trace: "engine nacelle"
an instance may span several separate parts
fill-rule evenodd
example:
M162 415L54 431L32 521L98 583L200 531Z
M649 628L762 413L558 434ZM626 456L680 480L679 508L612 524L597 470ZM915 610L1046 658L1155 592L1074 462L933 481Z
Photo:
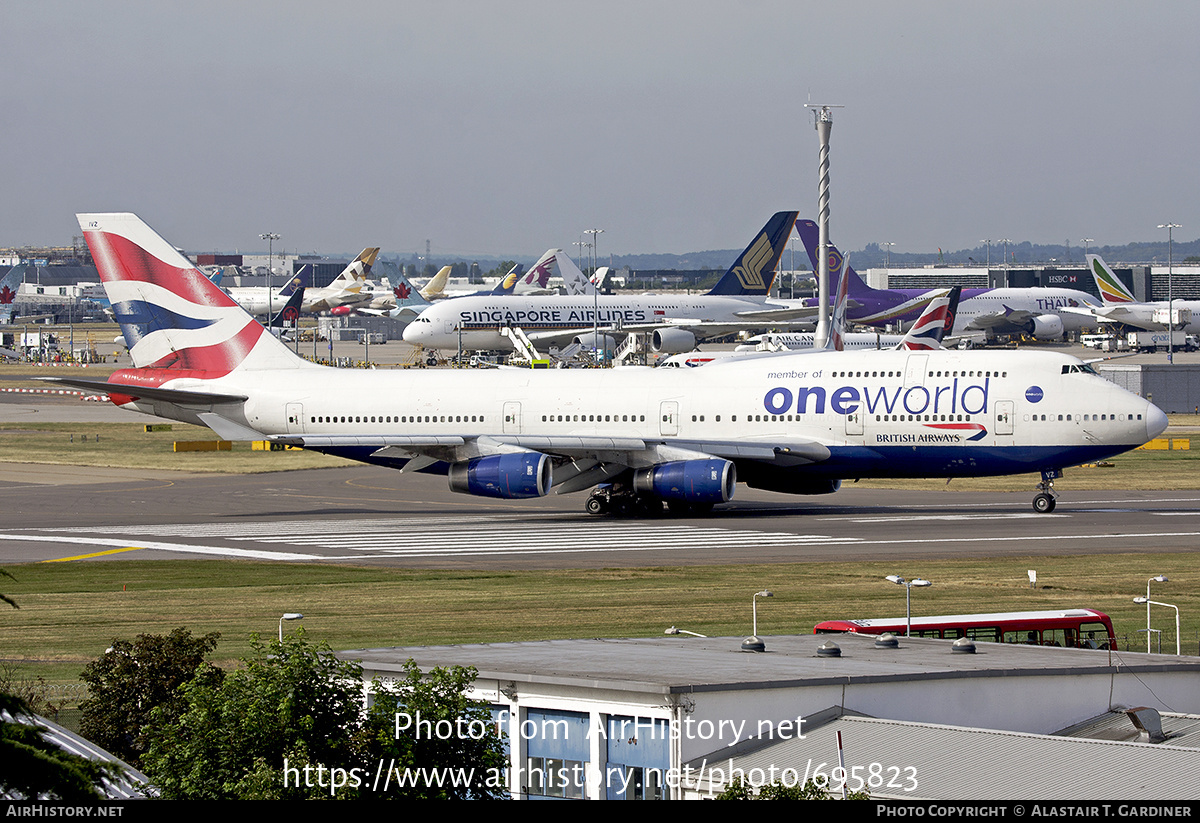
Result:
M654 352L673 354L691 351L696 348L696 337L692 332L682 329L669 328L655 330L652 334L651 348Z
M347 305L335 306L330 310L330 314L334 316L347 316L353 314L355 310L354 307Z
M576 336L571 341L580 345L589 350L595 349L610 353L614 352L617 346L616 340L612 336L604 334L588 333Z
M693 503L724 503L733 497L737 479L733 462L713 458L668 463L637 470L634 475L633 485L636 492L654 495L666 500L675 500Z
M772 467L762 466L758 471L744 472L743 480L749 487L779 493L801 495L831 494L839 490L841 483L840 479L808 478L793 472L780 471Z
M1053 314L1043 314L1032 318L1026 325L1026 332L1038 340L1060 340L1064 334L1064 326L1060 316Z
M535 452L517 452L483 457L452 464L448 472L449 487L452 491L480 496L507 499L522 499L545 496L552 485L552 464L548 455Z

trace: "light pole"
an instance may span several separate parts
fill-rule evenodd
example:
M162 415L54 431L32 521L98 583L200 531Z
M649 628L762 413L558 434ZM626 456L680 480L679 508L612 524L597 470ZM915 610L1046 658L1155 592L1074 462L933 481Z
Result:
M1091 242L1095 242L1093 238L1082 238L1080 242L1084 244L1085 252L1085 263L1086 261L1086 257L1088 253Z
M990 245L992 241L991 239L984 239L980 242L984 242L986 245L986 265L990 270Z
M593 293L594 300L593 327L593 341L594 345L593 356L594 361L597 361L599 344L598 331L598 294L599 290L595 289ZM592 243L589 245L592 251L593 261L591 277L595 277L596 264L595 262L598 258L597 247L598 249L598 234L605 232L602 229L595 228L586 230L582 233L592 235Z
M280 235L276 233L261 233L260 238L269 241L269 252L267 282L268 294L268 321L274 316L273 307L273 240L280 239Z
M895 584L904 586L906 589L906 637L911 635L911 587L928 587L932 585L931 581L920 578L909 580L897 575L888 575L885 579Z
M1158 575L1148 579L1145 599L1146 605L1146 621L1147 643L1147 653L1151 652L1151 631L1150 600L1151 596L1150 585L1153 582L1164 583L1170 580L1164 575Z
M890 249L897 243L891 242L886 242L882 244L886 247L885 260L885 268L890 269Z
M279 624L279 642L282 643L282 622L287 621L299 620L303 619L303 614L297 613L284 613L280 619Z
M1134 602L1139 604L1145 602L1149 610L1149 605L1157 605L1171 608L1175 610L1177 656L1181 656L1180 619L1180 615L1179 608L1174 605L1152 600L1140 596L1134 598ZM1149 640L1150 635L1148 631L1147 635Z
M757 636L757 598L762 597L773 597L773 592L768 590L764 590L754 594L752 598L753 622L753 632L752 636L745 639L742 644L742 650L760 652L765 650L765 645L761 639Z
M1173 363L1173 331L1174 327L1173 318L1173 228L1182 227L1178 224L1169 222L1156 226L1160 229L1166 228L1168 232L1168 246L1169 250L1168 275L1168 363Z

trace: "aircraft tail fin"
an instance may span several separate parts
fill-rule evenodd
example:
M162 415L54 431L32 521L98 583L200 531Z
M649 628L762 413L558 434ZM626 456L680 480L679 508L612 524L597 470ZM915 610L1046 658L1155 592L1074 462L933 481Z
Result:
M846 317L848 301L848 278L841 278L838 282L838 289L836 295L829 336L825 348L837 351L844 351L844 338L846 331Z
M303 363L169 243L132 213L80 214L76 215L136 368L166 370L179 375L211 380L239 369L299 368Z
M955 286L947 292L932 299L901 342L897 345L897 349L916 350L935 350L941 348L941 340L953 330L961 292L961 286Z
M766 296L771 288L779 261L799 212L776 212L746 249L742 252L723 276L708 294L716 295Z
M828 247L830 279L832 279L831 290L839 288L843 270L848 274L849 280L847 292L850 298L863 297L868 295L873 291L853 268L843 263L844 257L831 242ZM819 229L816 223L810 220L797 220L796 228L808 255L815 274L819 268L818 258L819 248Z
M305 286L301 285L292 292L287 303L269 321L268 328L289 328L294 329L298 328L298 323L304 298Z
M311 265L305 264L292 278L279 293L279 297L289 298L298 290L302 290L311 286Z
M346 285L352 284L356 281L368 280L373 265L380 251L380 247L367 247L354 260L349 263L337 277L331 282L331 286L339 284Z
M1105 305L1137 302L1136 298L1099 255L1087 254L1086 258L1088 267L1092 273L1094 280L1103 302Z
M35 265L31 263L22 263L11 267L0 280L0 306L6 306L11 307L18 293L22 281L27 271L31 271Z
M431 300L443 294L452 268L451 266L443 266L436 274L420 291L420 295L427 300Z
M596 287L583 273L568 256L560 250L556 250L556 256L558 267L569 295L585 295L590 296L598 293Z
M546 290L549 286L549 281L558 271L558 262L555 254L558 250L552 249L544 253L529 271L517 279L512 293L518 294Z
M512 268L500 281L492 290L492 294L501 295L512 294L517 284L525 270L522 264L516 263Z

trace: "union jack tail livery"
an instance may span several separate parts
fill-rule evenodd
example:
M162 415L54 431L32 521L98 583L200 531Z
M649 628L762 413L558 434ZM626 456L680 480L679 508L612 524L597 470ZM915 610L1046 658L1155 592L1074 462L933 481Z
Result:
M297 368L306 361L299 360L181 254L133 213L81 214L77 216L136 368L114 373L113 378L129 377L152 387L179 377L217 379L237 369L266 369Z
M908 350L933 350L941 348L941 340L953 329L961 292L961 286L955 286L942 296L934 298L923 313L914 323L897 348Z

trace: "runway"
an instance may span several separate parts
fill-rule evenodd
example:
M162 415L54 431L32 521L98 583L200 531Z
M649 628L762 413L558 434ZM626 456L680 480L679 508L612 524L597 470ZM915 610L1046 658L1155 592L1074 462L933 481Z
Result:
M0 564L51 561L89 562L155 558L230 559L440 568L517 569L881 560L1112 553L1135 551L1192 551L1200 538L1200 492L1065 492L1054 514L1038 516L1030 508L1031 493L987 493L883 491L851 487L831 496L794 498L739 488L736 500L704 518L623 519L585 515L582 495L552 496L531 501L493 501L450 493L443 477L405 474L367 466L237 476L99 471L85 468L0 465L5 513L0 530Z

